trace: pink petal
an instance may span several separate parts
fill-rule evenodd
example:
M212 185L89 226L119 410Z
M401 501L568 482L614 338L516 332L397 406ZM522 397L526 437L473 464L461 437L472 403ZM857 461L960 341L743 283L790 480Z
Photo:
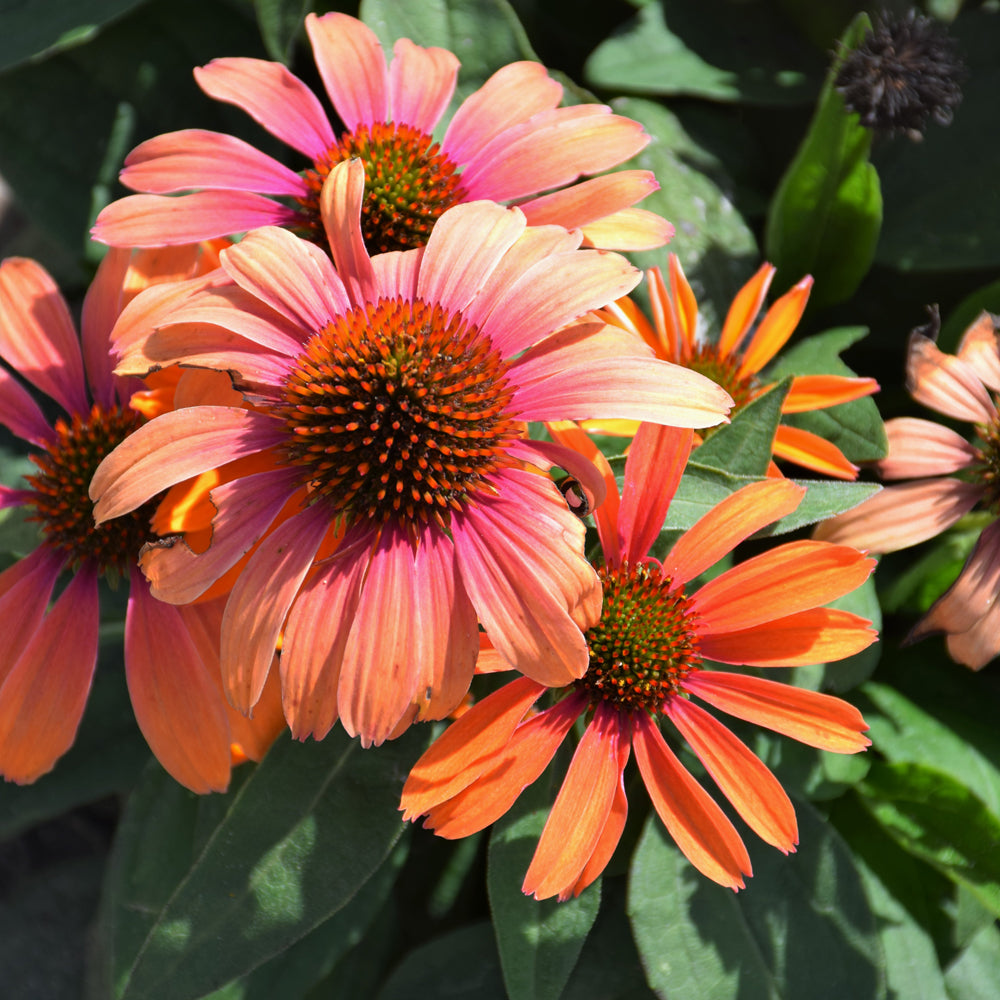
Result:
M15 663L16 651L23 650L38 627L50 599L56 581L65 564L65 556L44 544L0 573L0 650L4 651L0 658L0 682Z
M786 854L794 850L798 840L797 825L793 806L780 784L771 772L733 733L700 707L683 698L669 698L663 710L678 729L722 792L757 835Z
M644 560L662 528L669 507L679 484L691 450L693 436L690 431L654 424L642 423L639 427L628 454L618 519L618 530L621 561L635 565Z
M211 97L239 106L274 136L314 161L334 145L335 136L320 102L308 87L279 63L249 58L223 58L212 60L208 65L194 69L195 79L203 91Z
M338 687L343 657L360 599L362 581L369 564L375 534L367 527L349 529L333 558L319 566L317 572L304 584L288 618L281 655L282 698L285 715L294 738L303 740L310 735L322 740L338 718Z
M993 316L984 310L967 329L963 335L956 356L969 364L983 383L995 392L1000 392L1000 342L998 342L998 331Z
M318 332L334 318L350 311L351 305L343 284L326 255L318 246L301 239L282 229L267 227L248 234L240 243L220 255L224 269L235 282L310 334Z
M571 183L583 175L600 173L630 158L648 144L649 138L638 123L610 113L610 109L599 105L586 104L551 109L534 115L530 120L514 126L495 138L468 161L462 175L462 182L470 199L485 198L502 201L526 197Z
M157 136L137 146L127 157L120 178L121 183L135 191L159 194L166 194L193 189L224 189L297 197L307 197L310 189L301 176L242 140L226 134L197 129L187 129Z
M18 373L57 402L70 414L85 414L89 412L82 358L78 336L64 299L49 274L35 261L25 258L11 257L0 263L0 356Z
M538 899L567 894L585 868L599 842L613 805L620 777L619 752L623 723L617 711L602 703L597 709L576 750L546 823L522 887L523 892Z
M186 604L199 598L221 577L240 561L267 530L295 491L300 473L293 467L282 467L275 470L242 477L214 488L209 495L218 512L213 519L211 544L205 552L197 554L180 538L165 539L148 545L141 555L140 564L148 580L154 598L174 604Z
M595 572L583 556L584 525L570 512L553 484L540 476L511 469L495 476L499 497L485 496L452 517L452 531L464 585L496 650L522 673L547 686L560 687L585 673L588 661L587 647L581 630L597 623L602 592Z
M221 696L188 632L178 610L151 597L142 576L133 567L129 602L125 623L125 657L126 677L137 722L155 756L172 777L195 793L226 790L230 776L230 731Z
M915 400L947 416L976 423L989 424L996 418L996 408L988 392L974 369L968 362L940 351L931 339L919 334L912 334L909 342L907 362L907 387Z
M634 716L633 746L640 772L656 811L679 848L697 869L713 881L735 890L745 887L743 876L753 874L746 850L735 829L719 807L686 770L667 746L659 729L643 711Z
M960 663L974 670L979 670L1000 653L1000 602L995 601L979 621L964 632L948 634L946 638L946 647L949 655L955 662Z
M97 657L99 610L96 572L92 569L81 569L73 578L34 631L0 689L0 771L6 779L21 784L32 782L49 771L73 743L89 692Z
M111 354L111 332L124 306L124 286L130 272L132 249L111 247L105 255L87 292L83 304L81 324L81 344L85 370L94 401L107 408L116 401L115 380L112 375L114 365Z
M43 445L53 440L53 430L46 420L39 406L23 386L5 368L0 368L0 423L7 427L15 436L36 445Z
M350 300L358 306L376 299L372 262L365 245L361 227L361 211L364 198L365 175L363 164L359 158L339 163L330 172L321 191L320 206L325 230L337 273L345 285Z
M722 500L681 536L663 562L663 575L672 579L676 583L686 583L714 565L738 545L759 530L797 509L805 494L805 489L786 480L767 480L746 486Z
M442 150L455 164L465 164L477 156L485 146L508 129L527 120L537 113L556 108L562 97L563 87L548 75L544 66L531 60L506 65L496 72L476 91L463 102L454 115L442 142Z
M585 357L576 366L566 368L560 375L520 390L515 397L518 415L524 420L580 420L590 418L624 418L691 428L711 426L725 421L732 404L728 393L709 379L689 369L647 357L621 357L610 374L605 360L594 362Z
M670 241L675 236L675 226L652 211L631 207L619 210L587 224L582 227L586 245L603 248L608 250L637 251L657 249Z
M356 19L340 13L330 13L321 17L311 14L306 16L305 23L318 69L333 106L349 133L360 126L389 121L389 85L385 59L377 37L371 29Z
M174 196L140 194L128 196L113 202L101 211L90 233L94 240L118 247L152 247L190 243L252 230L261 226L290 224L298 218L295 211L258 194L238 191L203 191Z
M887 421L885 425L889 445L887 457L875 464L881 478L892 479L946 475L967 467L976 461L976 450L956 432L940 424L916 418L903 417Z
M94 516L98 524L134 509L168 487L239 458L259 452L283 442L288 434L281 421L250 411L233 407L199 406L166 413L144 425L124 440L99 466L91 482L90 493L95 502Z
M507 448L507 453L547 472L557 465L578 481L583 489L590 511L600 507L605 501L607 490L605 479L593 463L578 451L555 442L527 439L513 441Z
M590 179L518 204L531 226L554 224L569 228L581 228L634 204L661 187L652 172L643 170L623 170Z
M226 691L233 706L244 714L249 714L261 696L286 618L330 525L329 514L318 504L292 516L262 540L234 585L222 621L220 659Z
M416 296L417 284L424 251L422 247L406 251L395 251L377 254L372 260L373 279L378 294L374 297L399 298L411 302Z
M936 536L955 523L973 508L983 495L982 486L952 478L943 478L905 483L886 488L856 507L818 525L814 533L816 538L877 552L889 552L908 547Z
M454 91L460 62L451 52L440 48L421 48L405 37L395 41L393 61L390 68L391 120L396 124L406 124L430 136L447 108Z
M448 312L461 312L478 296L483 285L526 228L523 216L518 210L509 210L494 204L480 202L460 205L445 212L435 224L425 249L417 285L417 295L428 303L439 303ZM469 315L468 320L476 322L475 316Z

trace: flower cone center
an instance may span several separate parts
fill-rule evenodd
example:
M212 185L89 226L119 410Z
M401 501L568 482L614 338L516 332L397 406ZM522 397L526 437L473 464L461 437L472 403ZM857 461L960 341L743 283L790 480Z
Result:
M87 416L74 415L70 422L60 418L54 426L55 439L30 457L39 470L37 474L25 477L35 493L29 502L36 510L30 519L39 522L48 544L67 553L71 565L75 568L86 562L96 565L99 571L113 577L121 576L136 559L143 544L155 537L150 527L150 519L160 498L153 500L134 511L98 526L94 525L93 504L88 493L89 484L98 465L109 453L142 423L142 418L133 411L116 407L106 410L95 404Z
M734 402L733 414L753 399L759 388L755 377L739 373L740 358L731 354L722 358L714 344L704 344L695 347L691 356L683 362L685 366L707 377L718 384L730 394Z
M365 170L365 191L361 214L362 235L369 255L424 246L436 220L446 210L461 201L464 193L455 166L430 136L409 126L389 123L376 123L344 134L332 148L305 173L305 179L315 194L301 201L310 238L326 243L319 207L319 199L323 184L333 167L344 160L360 158Z
M971 478L982 486L984 490L982 504L995 515L1000 514L1000 417L988 425L977 427L978 440L976 449L978 461L970 470Z
M411 524L431 518L445 526L448 511L461 510L471 490L488 487L483 478L507 463L505 447L516 435L516 423L506 415L512 398L503 359L488 340L458 314L449 315L438 305L384 298L340 317L311 338L287 377L280 412L291 434L286 449L289 462L305 466L305 479L316 500L323 499L339 515Z
M635 566L624 565L616 569L603 568L598 571L603 587L603 609L600 623L586 631L589 653L588 672L574 684L587 693L593 705L604 700L625 711L641 709L656 713L668 698L678 693L680 682L702 663L690 603L682 587L674 587L670 579L662 579L657 568L643 564Z

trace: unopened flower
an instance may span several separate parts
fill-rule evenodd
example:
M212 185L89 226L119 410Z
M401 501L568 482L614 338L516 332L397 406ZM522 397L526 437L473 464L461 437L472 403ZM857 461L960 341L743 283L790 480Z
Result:
M639 152L650 140L639 124L598 105L559 106L563 89L538 62L517 62L501 68L459 106L439 144L432 139L455 90L459 59L444 49L419 47L407 39L398 40L389 66L375 33L363 23L342 13L306 16L306 29L326 92L345 129L338 133L312 90L280 64L249 58L220 58L194 71L198 84L211 97L241 107L273 135L305 157L308 164L299 174L244 142L226 134L190 129L158 136L141 144L126 157L121 183L144 194L124 197L101 212L93 231L95 238L113 245L148 246L186 242L247 231L263 225L279 225L324 243L319 194L334 165L357 157L363 164L367 181L361 228L370 254L424 245L436 218L453 205L481 199L519 205L531 225L553 224L582 229L589 244L612 249L644 249L663 245L674 231L667 221L633 205L659 186L649 171L605 172Z
M585 632L590 664L581 678L555 690L532 678L518 678L474 705L418 760L405 784L400 805L407 820L427 813L425 825L447 839L471 835L504 815L525 787L540 776L579 718L587 723L542 834L522 889L538 898L578 894L600 874L614 853L626 821L627 805L623 773L632 749L653 805L673 839L699 871L722 885L738 890L752 872L746 849L735 827L668 747L659 725L666 719L690 746L727 799L758 836L787 854L799 841L793 806L778 782L756 755L694 700L822 749L853 754L868 745L860 712L838 698L750 675L716 669L706 661L759 667L794 666L839 659L864 649L876 638L866 619L821 606L859 586L875 564L855 549L806 540L784 544L729 569L697 588L690 583L752 534L798 507L805 490L785 479L767 480L744 487L718 504L681 537L661 564L647 554L657 537L691 449L692 432L642 424L629 453L621 498L610 468L595 450L607 483L607 499L595 512L604 559L600 574L604 597L601 618ZM530 708L542 699L551 702L536 713Z

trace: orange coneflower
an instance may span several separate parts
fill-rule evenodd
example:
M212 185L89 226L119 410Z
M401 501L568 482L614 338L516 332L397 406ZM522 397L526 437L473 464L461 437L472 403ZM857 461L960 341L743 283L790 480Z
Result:
M763 667L794 666L839 659L865 648L876 638L868 622L848 612L821 607L863 583L875 563L853 548L812 541L788 542L723 572L697 589L689 583L755 532L797 508L805 490L783 478L752 484L725 498L681 537L661 565L646 553L659 532L691 448L692 432L641 424L630 450L620 499L610 468L595 449L589 452L603 468L609 499L595 512L605 563L600 572L604 595L601 620L586 631L589 670L571 685L554 691L530 678L518 678L471 707L416 763L404 787L401 805L407 820L427 813L426 825L448 839L472 834L502 816L526 786L539 777L578 718L588 720L522 887L539 898L578 894L603 871L620 838L628 811L622 775L632 749L656 811L683 852L702 873L735 890L751 872L748 854L734 826L668 747L659 725L665 717L693 750L726 797L757 835L786 853L795 849L798 832L792 804L774 776L740 740L692 699L822 749L853 754L868 745L860 712L838 698L750 675L714 669L707 661ZM549 693L556 699L550 706L528 716L530 707Z

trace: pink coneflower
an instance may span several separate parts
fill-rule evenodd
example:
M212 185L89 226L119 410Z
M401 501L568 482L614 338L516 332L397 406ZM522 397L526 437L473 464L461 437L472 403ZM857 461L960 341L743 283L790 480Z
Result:
M689 584L746 538L795 509L806 491L787 480L769 480L744 487L719 503L679 538L661 565L647 553L660 531L691 448L692 432L641 424L629 453L621 498L608 462L590 446L607 482L607 500L595 513L605 564L599 571L605 599L600 619L585 632L590 664L581 678L557 690L532 678L518 678L474 705L417 761L404 787L401 804L406 820L427 814L425 825L447 839L469 835L502 817L525 787L540 776L579 718L587 722L523 883L523 891L539 898L577 894L598 877L614 853L627 818L624 772L632 748L654 807L680 849L703 874L729 888L740 889L752 869L745 847L731 822L670 750L659 726L667 718L742 818L764 841L787 853L799 842L794 811L786 794L766 766L732 733L693 700L823 749L852 754L868 745L860 712L841 699L763 678L710 668L705 660L762 667L793 666L839 659L865 649L876 637L867 620L822 605L858 587L875 564L854 549L811 541L788 542L727 570L697 589ZM537 713L530 708L543 697L550 703Z
M995 318L984 311L965 332L955 356L942 352L931 338L916 330L910 337L906 367L908 389L915 400L949 418L972 423L977 438L971 443L948 427L924 419L904 417L887 421L888 455L874 466L885 480L918 478L886 488L862 504L818 526L816 536L882 553L899 550L933 538L948 528L979 504L995 517L1000 511L1000 423L995 394L1000 391L1000 351ZM917 639L936 632L947 633L946 644L952 659L978 670L1000 652L1000 521L986 526L958 579L918 623L908 638Z
M361 228L370 254L424 245L435 220L452 205L482 199L520 206L530 224L581 228L589 244L611 249L647 249L664 244L674 228L655 214L631 206L659 187L649 171L604 172L635 155L650 140L639 124L598 105L559 106L563 89L538 62L517 62L504 67L459 106L439 145L432 137L453 96L460 61L450 52L398 40L389 66L375 34L363 23L345 14L307 15L306 28L327 94L345 129L338 134L316 96L281 64L248 58L220 58L194 71L198 84L210 97L235 104L309 161L300 174L231 135L192 129L162 135L141 144L127 157L121 183L146 194L126 197L103 210L93 231L95 238L113 245L155 246L243 232L264 225L281 225L323 243L324 235L319 204L323 183L335 164L358 156L367 176ZM163 195L196 189L177 198Z
M7 780L28 784L49 770L73 743L89 691L98 653L99 577L129 578L129 598L125 623L125 670L138 725L161 763L176 779L198 793L227 788L232 759L259 758L284 724L271 697L253 724L230 709L223 698L218 673L218 630L223 608L218 601L183 609L154 600L136 562L141 546L153 537L148 524L155 502L95 529L87 489L92 473L104 456L143 423L127 403L141 383L113 375L108 336L121 307L142 287L154 281L184 278L217 265L217 247L139 253L133 262L129 251L112 251L103 262L84 303L81 345L66 305L49 275L31 259L9 258L0 265L0 356L21 376L56 403L65 413L52 425L18 379L0 366L0 421L34 449L30 457L38 469L21 490L0 486L0 507L25 507L42 531L39 547L0 575L0 771ZM72 575L47 612L56 585L64 572Z
M233 589L223 625L223 672L232 703L246 712L255 704L275 645L282 632L281 675L286 716L296 738L322 737L339 717L348 731L377 744L414 719L445 716L467 692L478 649L477 618L504 654L545 682L567 682L585 669L587 651L581 633L599 614L600 585L583 554L583 528L549 479L537 473L555 463L587 467L571 450L525 439L523 421L605 414L700 425L723 421L730 397L704 377L654 359L644 344L587 314L635 285L639 273L615 253L578 249L581 236L555 227L528 228L522 212L483 202L455 207L440 218L425 248L368 257L358 223L365 182L360 162L334 167L324 189L324 218L336 268L319 248L277 227L258 230L221 255L226 280L194 282L188 304L154 322L159 330L147 338L148 314L140 297L134 305L143 318L136 332L127 313L117 331L122 371L137 372L176 362L226 369L253 407L194 407L165 414L141 429L101 465L91 487L100 520L121 515L177 482L232 461L256 455L261 472L239 477L211 493L217 511L211 548L199 557L182 545L150 550L143 564L158 597L186 601L198 595L252 546L279 515L287 518L261 542Z

